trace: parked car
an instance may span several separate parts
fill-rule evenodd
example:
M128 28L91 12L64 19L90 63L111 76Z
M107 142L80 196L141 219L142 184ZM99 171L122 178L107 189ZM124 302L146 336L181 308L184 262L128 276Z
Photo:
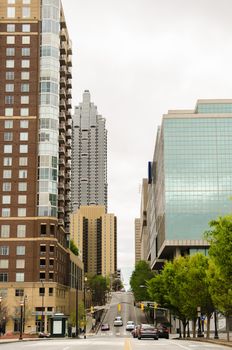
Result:
M137 338L138 336L138 329L139 325L135 325L134 329L131 331L131 336L132 334L133 338Z
M126 329L127 331L131 331L134 330L135 326L134 321L128 321L126 325Z
M154 340L158 340L158 332L157 327L156 329L153 325L147 324L141 324L138 328L138 338L139 340L143 338L153 338Z
M101 325L101 331L106 331L110 330L110 327L108 323L105 323Z
M123 326L122 316L121 318L121 316L117 316L116 318L115 316L114 322L114 326Z
M168 327L167 327L164 325L160 323L161 324L157 324L157 326L158 334L159 338L164 338L169 339L169 331Z
M51 336L50 333L40 332L38 334L39 339L40 338L49 338Z

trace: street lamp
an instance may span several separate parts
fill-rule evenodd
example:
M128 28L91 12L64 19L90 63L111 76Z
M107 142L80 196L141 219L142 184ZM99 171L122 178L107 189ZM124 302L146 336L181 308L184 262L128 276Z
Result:
M199 306L198 305L197 310L198 324L197 337L202 337L203 335L201 331L201 307Z
M23 312L24 300L21 300L20 305L20 331L19 340L20 340L24 339L22 338L23 328Z
M214 339L219 339L217 325L217 312L215 309L214 313L214 317L215 331Z
M24 303L23 308L24 306L23 311L23 333L25 331L25 327L26 313L25 315L26 311L26 307L27 295L25 295L24 298Z
M45 292L44 283L42 279L40 281L42 285L43 290L41 294L42 296L42 303L41 318L41 330L39 331L43 332L44 330L44 312L43 314L44 308L44 296Z
M84 277L84 339L86 339L86 287L87 277Z

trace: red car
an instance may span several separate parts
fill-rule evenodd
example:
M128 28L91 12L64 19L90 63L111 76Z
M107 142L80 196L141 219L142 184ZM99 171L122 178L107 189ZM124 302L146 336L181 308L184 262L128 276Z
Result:
M157 324L158 334L159 338L164 338L169 339L169 332L168 327L164 326L166 325L161 324Z
M138 338L139 340L143 338L153 338L154 340L158 340L158 332L157 327L156 329L153 325L147 324L141 324L138 328Z

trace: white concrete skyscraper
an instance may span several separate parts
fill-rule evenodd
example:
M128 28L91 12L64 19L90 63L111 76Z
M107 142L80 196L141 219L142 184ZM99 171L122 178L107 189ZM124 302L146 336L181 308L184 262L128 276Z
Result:
M81 206L96 205L104 205L107 212L107 131L105 128L105 120L102 116L98 115L97 108L91 101L89 90L85 90L83 94L83 102L78 105L75 109L73 120L73 137L72 160L72 209L75 210Z

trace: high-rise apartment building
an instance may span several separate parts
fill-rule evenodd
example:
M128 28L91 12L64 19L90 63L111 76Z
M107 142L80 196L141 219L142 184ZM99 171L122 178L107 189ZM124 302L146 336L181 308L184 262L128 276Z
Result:
M83 95L83 102L77 107L75 107L75 112L73 118L73 136L72 159L72 210L78 209L81 206L96 205L105 206L107 211L107 131L105 127L105 120L102 116L98 115L97 108L91 101L90 93L87 89Z
M19 330L19 316L20 300L24 299L29 319L25 329L47 330L48 316L58 310L68 314L67 295L69 289L70 259L67 247L67 237L69 233L71 149L71 132L72 128L71 105L71 89L72 85L71 60L72 49L60 0L45 1L33 0L1 0L0 15L0 29L1 63L0 80L0 208L0 293L3 298L2 303L8 304L8 325L11 330Z
M151 266L156 269L161 267L165 259L171 259L178 255L192 254L198 251L207 252L208 244L204 239L203 234L208 228L209 221L223 215L231 213L232 209L231 195L232 191L232 100L198 100L195 110L180 110L170 111L163 116L162 124L158 131L154 157L150 174L149 185L153 189L154 203L155 225L150 233L154 238L151 245L152 253Z
M141 222L140 218L136 218L134 222L135 236L135 264L142 260L141 257Z
M107 276L114 275L117 271L117 220L114 214L107 214L104 206L82 206L72 213L70 217L71 221L70 226L70 235L79 250L79 254L83 261L84 265L84 271L91 274Z

